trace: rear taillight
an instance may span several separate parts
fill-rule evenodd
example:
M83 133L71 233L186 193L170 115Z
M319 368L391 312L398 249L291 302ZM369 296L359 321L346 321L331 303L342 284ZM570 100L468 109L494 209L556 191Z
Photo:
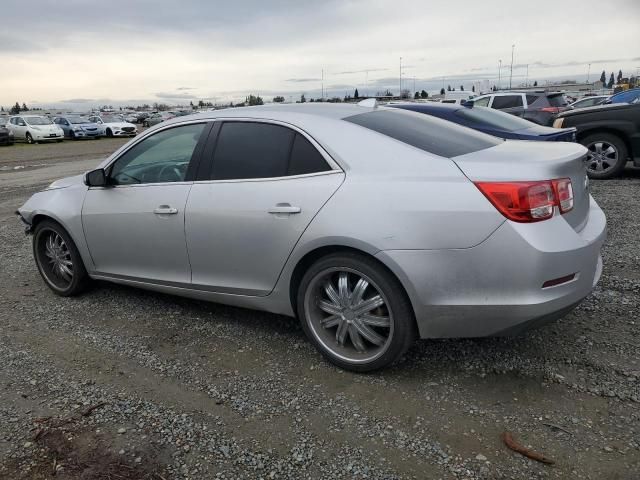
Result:
M551 107L544 107L540 108L540 112L555 113L553 114L558 113L562 111L560 107L553 107L549 106Z
M572 184L570 178L563 178L561 179L553 180L552 182L558 206L561 213L565 213L569 211L573 208L574 202Z
M551 218L554 212L554 207L558 206L562 214L573 208L573 193L570 179L564 178L558 180L523 182L476 182L475 184L493 205L509 220L525 223L541 221Z

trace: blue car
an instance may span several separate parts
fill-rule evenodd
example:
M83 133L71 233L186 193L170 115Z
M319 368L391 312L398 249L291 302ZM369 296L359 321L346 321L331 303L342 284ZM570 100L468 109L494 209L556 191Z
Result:
M561 141L576 142L576 128L553 128L539 125L524 119L491 108L468 105L445 104L434 102L427 103L412 103L390 104L388 106L430 115L498 137L508 139L544 141Z
M66 116L57 117L52 121L56 124L64 131L64 137L75 140L83 138L91 138L98 139L103 133L102 128L97 124L91 121L86 117L79 115L70 115Z
M627 103L631 104L640 103L640 88L635 88L629 90L623 91L613 95L606 101L604 103L608 104L613 103Z

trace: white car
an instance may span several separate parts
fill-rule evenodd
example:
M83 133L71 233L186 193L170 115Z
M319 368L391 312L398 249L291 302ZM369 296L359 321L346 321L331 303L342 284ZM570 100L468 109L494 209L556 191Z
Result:
M21 115L19 116L12 116L9 120L8 127L13 133L16 140L23 140L27 143L31 144L46 141L53 141L62 142L64 137L64 132L60 127L56 125L48 118L44 116L32 115Z
M97 115L89 117L89 121L96 123L102 130L102 135L107 137L122 136L135 136L137 133L137 128L134 124L124 121L121 116L111 115Z

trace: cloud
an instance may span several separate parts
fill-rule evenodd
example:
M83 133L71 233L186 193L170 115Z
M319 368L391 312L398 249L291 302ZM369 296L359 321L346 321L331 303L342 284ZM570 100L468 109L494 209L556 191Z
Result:
M179 87L175 89L178 91L184 91L191 90L195 90L195 88L193 87Z
M323 80L320 78L291 78L284 81L288 82L299 83L314 82L318 82Z
M198 98L194 95L186 93L182 93L162 92L157 92L159 93L155 93L155 97L163 99L173 99L177 100L182 99L194 99Z
M390 69L386 68L373 68L371 69L366 69L356 70L344 71L333 73L333 75L343 75L354 74L367 73L378 72L387 71Z
M96 99L84 98L74 98L76 99L59 100L58 103L72 103L76 104L83 103L90 103L98 101Z

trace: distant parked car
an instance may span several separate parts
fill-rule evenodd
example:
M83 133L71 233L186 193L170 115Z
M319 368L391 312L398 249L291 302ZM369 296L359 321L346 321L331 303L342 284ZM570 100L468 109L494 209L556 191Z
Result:
M68 115L68 116L55 117L54 121L64 132L65 137L75 140L83 138L92 138L96 139L100 138L102 130L95 122L91 122L88 117L77 115Z
M137 132L136 126L123 120L120 116L108 115L102 115L100 116L92 116L88 118L89 121L98 124L102 129L102 134L107 137L122 136L135 136Z
M581 109L567 111L559 114L554 123L554 127L577 127L577 140L589 150L586 162L588 176L592 178L604 179L614 177L622 173L628 160L632 160L636 166L640 167L640 104L615 103L602 105Z
M506 113L485 107L448 104L430 102L428 103L414 103L390 104L389 107L397 108L427 114L505 139L548 141L576 141L576 128L559 129L550 127L542 126Z
M143 125L146 127L152 126L175 117L174 115L168 112L164 112L160 113L155 113L150 116L143 121Z
M137 117L138 119L138 114L135 112L132 113L129 113L124 115L124 117L125 121L130 123L134 124L138 123Z
M138 112L136 118L136 123L143 123L145 119L149 117L151 114L148 112Z
M635 88L626 91L620 92L610 97L605 103L609 103L613 104L618 103L640 103L640 88Z
M601 95L597 96L590 96L582 98L568 105L571 110L572 109L584 108L599 105L604 103L610 97L607 95Z
M559 92L522 92L510 91L508 92L497 92L476 97L472 101L474 105L494 108L521 117L538 124L550 126L556 114L568 109L568 103L563 93Z
M64 135L63 131L58 126L53 124L50 119L44 116L34 115L21 115L11 117L9 121L9 126L14 135L15 139L23 140L27 143L31 144L46 141L55 141L62 142Z
M0 117L0 145L13 145L14 141L14 135L12 131L7 126L8 122L8 118L4 117Z

